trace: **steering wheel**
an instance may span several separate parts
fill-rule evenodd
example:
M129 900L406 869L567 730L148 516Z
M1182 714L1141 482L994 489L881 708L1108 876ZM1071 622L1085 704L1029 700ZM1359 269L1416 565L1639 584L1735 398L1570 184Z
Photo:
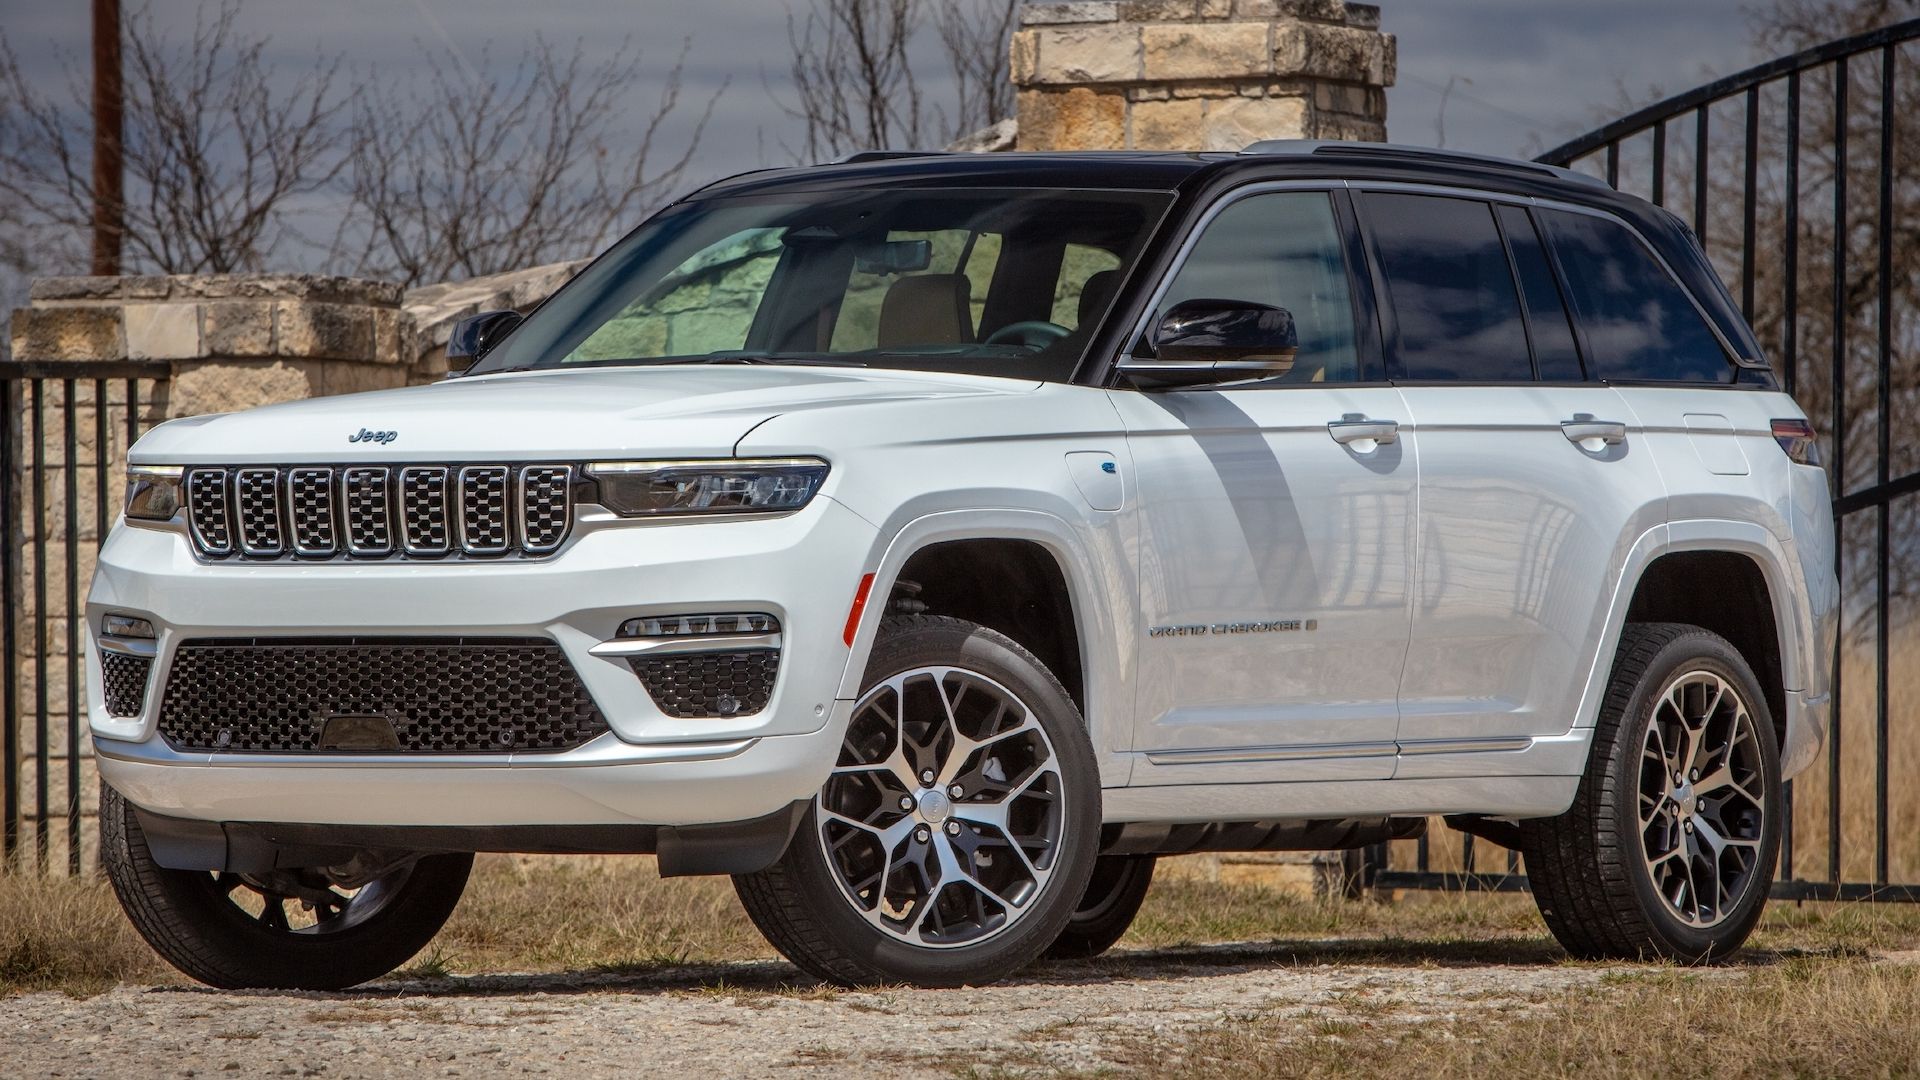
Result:
M1008 324L996 330L985 339L984 344L991 345L1017 344L1038 351L1067 338L1073 331L1059 324L1043 320L1026 320Z

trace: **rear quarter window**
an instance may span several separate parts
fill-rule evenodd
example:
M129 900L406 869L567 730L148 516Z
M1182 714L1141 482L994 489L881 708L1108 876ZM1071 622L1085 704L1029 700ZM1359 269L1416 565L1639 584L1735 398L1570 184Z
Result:
M1616 221L1587 214L1544 209L1538 215L1558 258L1574 313L1584 338L1589 366L1595 376L1610 381L1730 383L1732 366L1722 345L1688 295L1634 232Z

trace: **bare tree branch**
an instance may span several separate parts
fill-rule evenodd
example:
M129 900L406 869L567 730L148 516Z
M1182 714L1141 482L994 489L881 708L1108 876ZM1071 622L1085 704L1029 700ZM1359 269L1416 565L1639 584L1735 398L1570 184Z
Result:
M243 39L234 29L239 0L226 0L219 8L201 10L185 45L170 46L158 31L149 8L131 13L127 26L126 243L128 269L168 273L225 272L261 269L288 244L301 242L287 218L296 201L327 190L340 172L340 96L333 91L340 61L316 58L311 68L290 73L264 59L268 38ZM30 229L62 237L55 258L62 264L90 218L92 198L85 89L71 82L60 101L32 86L10 47L0 41L0 196L19 205Z
M686 46L664 77L664 89L636 139L626 134L628 90L646 71L642 55L627 42L611 60L589 64L582 44L566 53L541 40L527 51L507 77L471 73L431 60L424 82L371 88L362 94L353 119L348 184L356 213L365 219L357 270L410 284L494 273L589 254L634 218L664 201L688 170L721 90L706 101L682 146L664 157L658 147L664 131L681 112ZM480 72L490 68L483 53Z

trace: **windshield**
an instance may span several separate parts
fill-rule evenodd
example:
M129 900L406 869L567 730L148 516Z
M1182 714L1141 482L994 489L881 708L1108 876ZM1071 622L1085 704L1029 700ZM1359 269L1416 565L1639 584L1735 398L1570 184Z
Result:
M1128 269L1172 198L1164 193L1073 190L839 190L703 200L673 206L632 233L561 291L472 369L471 374L572 365L630 365L717 362L821 363L969 373L1060 381L1070 378Z

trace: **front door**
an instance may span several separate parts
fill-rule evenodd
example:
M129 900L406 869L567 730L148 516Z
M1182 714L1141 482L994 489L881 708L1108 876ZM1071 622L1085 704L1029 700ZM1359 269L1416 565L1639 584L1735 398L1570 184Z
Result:
M1371 343L1356 332L1355 293L1337 195L1325 191L1281 190L1250 194L1228 204L1206 225L1147 322L1181 301L1201 298L1243 300L1283 307L1293 314L1301 346L1290 373L1243 384L1158 392L1116 391L1134 462L1142 616L1135 741L1150 767L1135 769L1135 783L1219 783L1301 778L1384 778L1392 773L1399 678L1407 644L1417 448L1396 427L1406 416L1399 392L1380 381Z

